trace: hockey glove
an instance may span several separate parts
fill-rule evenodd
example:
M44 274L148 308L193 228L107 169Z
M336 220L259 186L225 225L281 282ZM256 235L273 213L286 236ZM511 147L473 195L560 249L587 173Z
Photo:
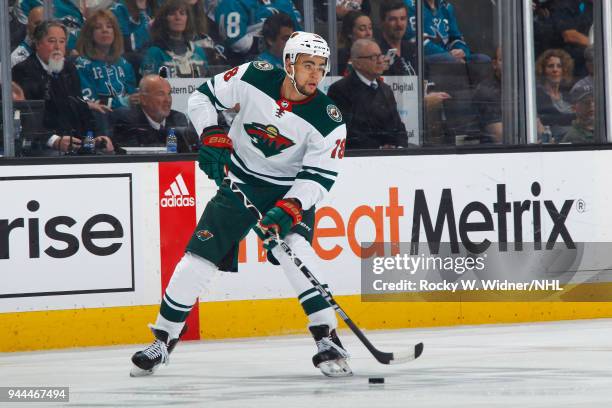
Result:
M255 231L264 244L264 248L271 250L276 244L276 239L272 239L277 236L281 239L285 237L293 227L302 220L302 210L299 201L294 199L284 199L276 202L275 207L269 210L265 215L258 223L255 227Z
M201 141L202 145L199 150L199 158L198 156L199 167L207 174L208 178L214 180L219 187L226 174L226 166L229 166L232 147L232 141L224 130L218 126L211 126L204 129L201 136Z

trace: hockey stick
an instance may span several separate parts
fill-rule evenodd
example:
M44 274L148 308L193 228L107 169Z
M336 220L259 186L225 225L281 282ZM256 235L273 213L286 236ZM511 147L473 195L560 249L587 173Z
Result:
M298 268L329 304L340 316L347 325L371 353L377 361L383 364L398 364L407 362L416 359L422 354L424 346L422 342L413 346L412 350L400 353L383 352L377 349L337 303L332 296L321 284L318 280L302 261L296 256L288 245L276 236L275 240L282 250L292 259ZM263 219L263 215L240 189L237 184L228 178L224 178L224 182L237 197L241 199L245 207L259 220Z

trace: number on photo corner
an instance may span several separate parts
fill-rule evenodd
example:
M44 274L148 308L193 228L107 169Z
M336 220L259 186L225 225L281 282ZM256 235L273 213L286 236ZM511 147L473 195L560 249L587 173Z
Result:
M331 156L332 159L338 158L339 159L343 159L345 150L346 140L347 139L340 139L336 140L336 145L333 150Z

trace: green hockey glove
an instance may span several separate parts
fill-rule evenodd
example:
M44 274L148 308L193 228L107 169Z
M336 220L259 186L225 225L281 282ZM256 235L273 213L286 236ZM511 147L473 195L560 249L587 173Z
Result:
M202 145L199 150L199 158L198 156L199 167L207 174L208 178L214 180L217 185L220 185L227 172L226 166L229 166L231 153L233 145L231 140L225 131L219 126L214 125L204 129L200 138Z
M267 212L254 228L256 233L263 242L266 249L271 250L276 244L276 240L272 238L277 237L281 239L285 237L293 227L302 220L302 212L301 205L297 199L284 199L276 202L275 206Z

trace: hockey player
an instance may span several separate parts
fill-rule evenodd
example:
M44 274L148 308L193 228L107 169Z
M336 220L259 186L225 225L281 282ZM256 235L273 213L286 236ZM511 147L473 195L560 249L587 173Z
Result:
M281 12L290 16L296 30L302 30L302 18L300 13L296 8L291 0L220 0L215 11L215 20L219 27L219 33L224 42L227 54L235 60L245 61L250 56L255 56L260 52L258 43L256 39L261 36L261 31L264 21L272 15Z
M319 260L309 243L312 239L315 206L331 188L337 176L339 161L344 155L346 128L339 110L329 98L317 90L317 86L329 70L329 48L325 40L315 34L295 31L284 47L284 70L277 69L267 62L257 61L239 66L213 77L189 97L188 113L203 142L199 157L199 167L220 186L218 192L207 205L181 260L177 265L164 295L156 323L150 326L156 338L153 344L133 356L133 376L150 374L162 363L167 363L169 354L177 344L187 316L202 290L209 287L217 269L236 272L238 243L252 228L264 242L270 261L281 265L309 319L308 327L315 340L318 350L312 361L326 376L347 376L353 374L346 362L348 356L336 334L337 320L332 308L297 268L291 258L276 245L276 233L316 274ZM224 183L225 171L265 216L258 222ZM217 124L217 111L230 108L240 103L240 109L227 135Z

